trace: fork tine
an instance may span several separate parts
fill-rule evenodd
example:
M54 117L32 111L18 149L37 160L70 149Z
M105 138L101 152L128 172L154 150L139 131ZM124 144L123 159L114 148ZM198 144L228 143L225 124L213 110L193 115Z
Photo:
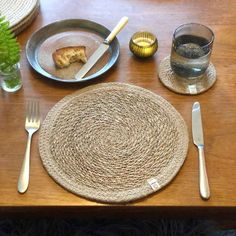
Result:
M27 102L26 115L26 122L30 122L30 117L31 119L30 114L30 102L31 101Z
M29 101L27 105L26 117L26 121L29 122L37 122L39 118L39 102L37 101Z
M34 105L33 101L30 101L29 104L29 110L30 122L33 122L34 116L33 112L34 110Z
M34 117L34 122L38 122L38 121L39 117L38 119L39 115L39 102L38 101L34 101L34 109L33 113Z
M40 120L39 115L40 117L39 112L39 101L34 101L33 104L33 112L32 110L33 116L33 122L38 122Z
M37 122L40 121L40 117L39 108L39 101L37 101L36 104L36 120Z
M34 101L32 101L32 122L35 122L36 118L36 102Z

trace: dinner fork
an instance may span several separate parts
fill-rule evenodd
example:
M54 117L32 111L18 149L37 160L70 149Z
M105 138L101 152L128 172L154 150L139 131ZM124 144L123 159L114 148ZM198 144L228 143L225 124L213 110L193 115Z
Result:
M27 108L25 124L25 128L28 133L28 137L25 154L20 174L18 181L18 190L21 194L22 193L26 192L27 189L29 184L30 161L30 151L32 135L39 129L40 125L39 103L38 101L29 101L28 104Z

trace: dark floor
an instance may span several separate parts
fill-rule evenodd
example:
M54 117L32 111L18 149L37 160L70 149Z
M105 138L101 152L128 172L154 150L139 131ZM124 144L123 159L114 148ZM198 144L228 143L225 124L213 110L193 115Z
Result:
M195 220L178 220L150 219L146 220L128 219L96 219L92 220L74 219L51 219L53 218L45 219L23 219L0 219L0 236L16 236L20 235L29 236L45 236L49 235L52 236L57 235L62 236L66 235L75 236L85 235L104 236L124 236L137 236L141 235L154 236L236 236L236 229L230 229L226 230L220 229L214 222Z

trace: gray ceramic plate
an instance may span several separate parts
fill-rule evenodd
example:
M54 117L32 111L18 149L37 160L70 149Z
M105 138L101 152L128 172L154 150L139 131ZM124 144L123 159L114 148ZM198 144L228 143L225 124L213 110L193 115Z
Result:
M56 22L48 25L35 32L28 41L26 47L26 56L31 66L40 74L50 79L63 82L82 82L74 79L75 75L83 65L82 63L72 63L69 67L61 69L57 69L52 58L52 54L56 49L69 46L75 46L82 45L86 47L86 53L88 58L99 46L110 33L108 29L101 25L91 21L78 19L71 19ZM84 78L82 81L93 79L103 74L113 66L119 57L119 44L117 38L115 38L110 45L109 50L105 53Z

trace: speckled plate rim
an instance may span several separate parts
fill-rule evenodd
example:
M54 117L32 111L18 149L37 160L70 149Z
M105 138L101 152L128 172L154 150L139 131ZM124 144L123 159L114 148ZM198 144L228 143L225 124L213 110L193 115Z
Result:
M83 19L65 19L67 20L57 21L43 27L37 31L31 36L26 45L26 57L32 68L40 74L52 80L53 80L65 83L79 83L97 78L107 72L117 61L119 57L120 52L118 39L116 38L112 41L109 48L110 54L109 60L105 66L101 69L95 73L89 76L85 77L81 80L69 79L64 80L49 73L41 67L38 58L38 54L40 47L45 40L54 35L61 32L65 32L67 28L71 30L71 28L76 28L76 29L80 28L88 30L95 33L99 35L105 39L111 32L104 26L92 21Z

